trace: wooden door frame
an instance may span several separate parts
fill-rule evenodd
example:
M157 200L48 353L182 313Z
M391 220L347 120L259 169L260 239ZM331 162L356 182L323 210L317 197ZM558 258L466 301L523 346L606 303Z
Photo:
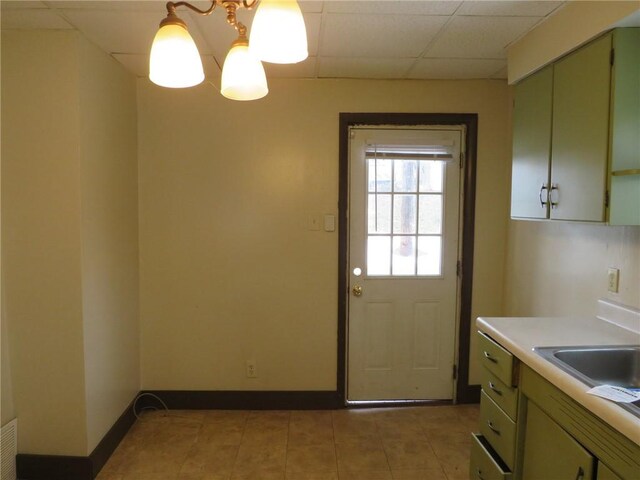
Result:
M457 366L456 391L455 403L477 403L479 399L480 387L476 385L468 385L473 267L474 241L478 114L440 113L339 113L339 210L338 298L338 336L337 387L338 397L342 404L346 404L346 361L348 278L348 239L349 157L349 128L357 125L370 126L386 125L399 126L462 125L466 127L466 148L463 189L462 228L462 275L460 287L460 312L458 335L458 357L455 362Z

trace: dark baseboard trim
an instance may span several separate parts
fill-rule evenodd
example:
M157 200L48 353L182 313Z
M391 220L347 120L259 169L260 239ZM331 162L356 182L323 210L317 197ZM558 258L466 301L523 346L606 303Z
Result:
M17 478L21 480L93 480L93 464L90 457L46 455L24 454L18 454L16 458Z
M406 401L390 401L374 402L376 401L368 402L355 402L347 403L347 408L352 409L384 408L420 407L431 406L445 406L454 404L452 400L408 400Z
M99 443L94 449L89 456L91 460L93 468L93 478L99 473L127 433L136 420L133 408L136 396L134 399Z
M135 421L135 416L133 412L133 401L118 419L89 456L69 456L26 454L17 454L16 459L17 477L21 480L93 480L102 468Z
M468 385L464 389L458 390L457 403L460 404L475 404L480 402L480 395L481 385Z
M339 393L335 391L191 391L169 390L151 390L142 393L151 393L162 399L170 409L200 410L204 409L255 410L319 410L344 408L344 404L341 399ZM141 398L139 404L142 408L149 407L160 407L159 402L148 396Z

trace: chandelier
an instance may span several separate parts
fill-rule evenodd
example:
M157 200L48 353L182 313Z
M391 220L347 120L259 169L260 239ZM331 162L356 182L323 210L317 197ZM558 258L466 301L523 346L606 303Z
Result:
M210 15L218 5L226 10L226 22L237 30L238 37L231 45L223 66L221 80L221 95L234 100L254 100L264 97L268 92L266 76L261 61L283 64L300 62L308 57L306 31L301 11L296 0L261 0L256 12L249 40L246 26L236 19L237 8L253 9L259 0L211 0L211 7L204 11L184 1L167 3L167 17L161 22L151 48L149 79L159 86L174 88L185 88L200 84L205 78L200 55L184 21L177 16L176 8L186 7L201 15Z

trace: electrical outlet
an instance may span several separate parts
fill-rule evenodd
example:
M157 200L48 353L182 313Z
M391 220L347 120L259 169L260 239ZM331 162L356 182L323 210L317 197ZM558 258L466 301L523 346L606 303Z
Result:
M613 268L608 268L608 291L612 293L619 293L619 269Z
M258 377L257 368L255 360L247 360L246 363L246 376L249 378L256 378Z

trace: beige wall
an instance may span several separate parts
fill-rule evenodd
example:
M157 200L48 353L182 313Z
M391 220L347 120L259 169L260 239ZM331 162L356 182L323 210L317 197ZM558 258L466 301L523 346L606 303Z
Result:
M605 1L569 1L557 12L508 48L508 73L509 83L514 83L612 27L613 24L638 11L640 6L637 1Z
M78 32L46 31L4 31L2 37L2 241L3 312L8 334L15 412L19 419L19 451L25 453L76 455L87 455L128 405L139 386L137 310L136 153L135 81L113 60L94 48Z
M142 79L138 83L140 209L142 389L334 390L336 385L337 309L337 234L307 229L308 216L337 212L338 190L338 112L479 112L479 146L476 251L473 315L501 315L503 264L507 217L508 103L505 81L442 81L270 80L271 93L263 100L247 103L226 101L210 84L180 91L161 89ZM246 379L245 360L256 359L260 378Z
M15 405L20 424L19 451L55 454L80 455L86 453L86 418L85 414L80 266L80 227L79 140L77 76L69 73L77 70L76 34L64 32L2 32L2 258L5 319L8 327Z
M539 222L511 221L509 225L504 314L515 316L594 315L598 298L608 298L640 309L640 227L614 227L564 222ZM510 81L514 81L610 28L620 20L639 10L638 2L568 2L563 9L511 47L508 52ZM607 292L607 271L609 267L620 268L620 292L616 294Z
M640 227L613 227L597 225L567 223L512 221L510 225L505 296L505 314L509 316L543 316L596 315L598 298L608 298L640 309ZM607 292L607 271L609 267L620 268L619 294Z
M119 64L80 36L79 41L80 66L79 75L81 180L82 279L85 382L87 418L88 451L92 450L130 403L139 390L138 254L137 219L137 144L136 80Z

